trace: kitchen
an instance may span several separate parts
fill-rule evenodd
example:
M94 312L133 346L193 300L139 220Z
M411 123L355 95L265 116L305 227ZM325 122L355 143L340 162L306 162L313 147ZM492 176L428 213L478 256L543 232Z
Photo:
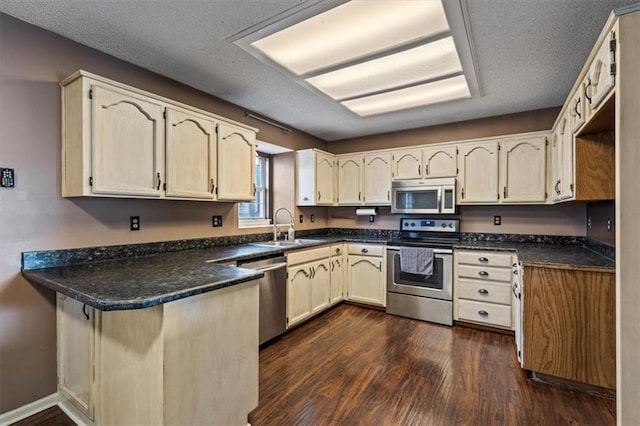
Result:
M2 343L0 399L0 412L7 412L51 394L56 388L56 354L55 299L50 292L27 283L20 275L20 253L27 251L117 245L253 234L255 230L237 228L236 204L157 200L93 198L61 198L59 157L60 147L60 82L80 68L247 124L243 109L7 16L1 15L2 46L3 166L16 169L16 187L2 192ZM456 125L448 124L387 135L381 134L332 143L299 131L286 135L276 128L253 121L248 124L260 128L259 138L296 150L315 148L338 154L423 144L425 140L432 142L445 142L551 129L559 112L558 107L476 120ZM598 232L608 238L606 219L614 211L608 204L562 203L551 206L465 206L460 210L461 232L586 236ZM625 393L625 382L619 383L618 398L634 394L633 348L637 346L637 330L624 324L636 324L632 304L637 290L623 282L635 269L633 254L637 252L636 226L625 208L633 209L634 194L631 186L618 186L615 231L624 223L624 233L614 240L617 248L616 277L621 280L620 307L624 319L618 328L623 337L618 339L620 360L629 388ZM366 216L353 219L353 207L296 207L292 188L274 206L290 206L296 219L303 214L304 222L295 224L296 232L327 228L370 228ZM620 182L634 182L637 155L631 139L620 139L626 151L617 162ZM399 217L382 208L374 222L375 229L399 230ZM294 153L274 159L274 172L293 177ZM140 233L128 231L130 215L138 215L142 220ZM211 228L211 215L222 217L223 227ZM590 231L586 226L587 210L595 221ZM498 229L493 224L494 216L500 216L503 222ZM635 407L627 407L633 420ZM621 93L634 93L632 87ZM603 16L596 34L604 24ZM577 76L570 75L571 85ZM633 126L632 119L623 124Z

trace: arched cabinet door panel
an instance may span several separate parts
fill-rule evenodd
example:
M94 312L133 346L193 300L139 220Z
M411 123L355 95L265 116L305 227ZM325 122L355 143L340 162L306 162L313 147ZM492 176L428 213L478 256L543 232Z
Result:
M255 196L255 133L232 125L220 123L217 128L218 184L218 200L233 201L253 201Z
M501 182L502 202L507 203L545 202L546 197L546 147L547 139L543 137L529 139L502 141L500 147Z
M459 146L458 163L459 172L458 175L458 203L462 204L467 203L479 203L494 204L499 201L498 184L498 141L475 144L464 144Z

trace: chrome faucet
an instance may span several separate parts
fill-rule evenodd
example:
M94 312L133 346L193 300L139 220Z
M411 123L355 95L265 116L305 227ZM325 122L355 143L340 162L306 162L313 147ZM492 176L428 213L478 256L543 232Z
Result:
M282 210L286 211L289 215L290 222L289 224L292 229L294 225L293 213L292 215L291 211L284 207L282 207L275 210L273 216L273 241L277 241L278 235L279 234L278 229L277 218L277 214Z

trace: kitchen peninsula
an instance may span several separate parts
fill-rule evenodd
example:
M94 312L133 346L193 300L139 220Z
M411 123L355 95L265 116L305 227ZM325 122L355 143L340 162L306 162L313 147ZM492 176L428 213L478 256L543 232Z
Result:
M31 282L40 284L57 291L58 353L58 375L60 404L78 420L87 424L246 424L248 413L258 405L258 293L257 280L263 273L196 260L183 255L181 261L161 255L31 270L29 261L24 262L23 275Z

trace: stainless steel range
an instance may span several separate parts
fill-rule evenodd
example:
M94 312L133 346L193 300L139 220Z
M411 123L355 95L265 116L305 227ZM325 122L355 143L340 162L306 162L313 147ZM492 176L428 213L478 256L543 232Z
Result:
M460 240L459 219L402 218L400 224L400 238L387 247L387 313L452 326L453 318L452 286L453 282L453 244Z

